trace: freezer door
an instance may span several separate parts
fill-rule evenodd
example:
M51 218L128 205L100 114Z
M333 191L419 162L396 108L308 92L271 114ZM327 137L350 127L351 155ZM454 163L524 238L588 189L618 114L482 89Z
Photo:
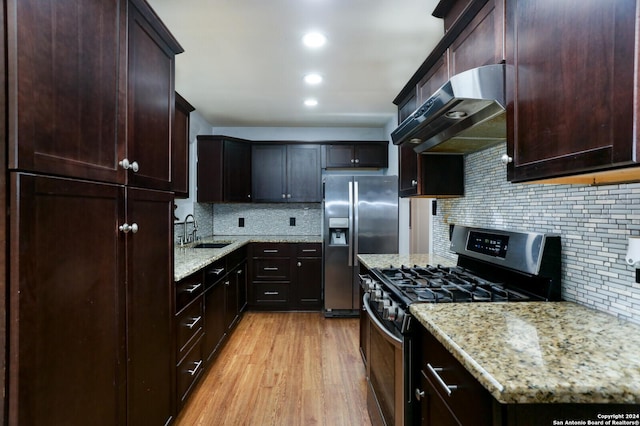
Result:
M325 181L324 218L324 300L325 310L351 310L353 305L352 276L353 267L349 266L351 261L352 227L352 222L349 215L353 208L349 201L352 197L348 188L353 186L353 179L349 176L326 176ZM331 242L331 225L336 227L344 225L344 219L346 219L346 244L336 244Z

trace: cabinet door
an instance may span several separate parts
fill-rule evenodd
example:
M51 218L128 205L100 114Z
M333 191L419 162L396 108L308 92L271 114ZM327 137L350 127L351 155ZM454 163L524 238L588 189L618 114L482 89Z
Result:
M445 403L435 390L435 385L430 382L422 371L420 378L420 389L425 394L420 398L421 426L461 426L461 424L451 411L450 411Z
M227 330L232 329L235 325L238 318L238 281L235 275L235 271L232 271L226 278L224 281L225 291L225 326Z
M637 109L634 103L635 26L637 13L635 0L606 1L594 0L572 0L559 2L555 0L524 1L506 0L507 75L506 86L507 106L507 150L513 161L508 167L509 180L520 181L566 175L636 163L637 139L633 132L633 122Z
M205 335L203 341L203 357L207 362L211 360L216 350L225 337L226 330L225 317L225 291L224 280L219 280L205 291L204 299L205 319Z
M185 198L189 198L189 159L190 161L189 148L190 143L189 134L190 114L194 109L183 97L176 93L175 96L175 117L172 128L172 188L176 197Z
M295 292L294 308L312 310L320 310L322 306L322 257L297 257L295 266L296 276L294 284Z
M449 63L446 51L427 72L423 78L418 83L416 88L417 90L417 104L414 110L421 105L427 100L445 83L446 83L449 77ZM414 111L410 111L408 116Z
M501 63L504 58L504 15L503 0L489 0L449 47L450 76L454 75L470 69L485 65Z
M326 168L348 168L354 166L354 160L353 145L345 143L343 144L330 144L326 146Z
M174 57L179 49L174 45L169 44L161 36L157 29L147 18L150 13L147 6L138 1L130 1L128 27L128 74L127 119L127 149L126 158L132 163L137 162L139 169L128 169L128 183L138 186L156 189L169 190L171 183L171 124L174 118Z
M279 202L286 201L286 145L252 145L252 195L254 201L269 202Z
M175 362L172 337L173 297L173 234L173 197L171 193L127 188L127 224L138 224L138 232L127 232L127 350L128 424L145 424L162 425L167 423L173 416Z
M320 145L301 145L287 145L287 201L294 202L320 202L322 198Z
M201 203L224 202L224 141L220 140L211 140L202 136L198 136L197 141L197 182L196 187L197 201Z
M388 143L368 143L366 144L358 144L354 145L354 162L356 167L388 168Z
M116 425L125 423L126 372L125 337L125 261L125 238L118 233L117 226L124 218L123 187L12 173L10 282L8 423L17 425L68 424Z
M250 143L226 140L225 139L224 144L223 178L224 182L224 201L235 202L251 202L251 147Z
M124 172L118 168L118 160L124 152L124 116L118 114L119 93L124 93L124 67L126 63L120 41L126 29L125 15L126 7L121 0L82 2L70 2L50 0L10 0L5 3L7 9L8 59L9 168L112 182L124 182Z

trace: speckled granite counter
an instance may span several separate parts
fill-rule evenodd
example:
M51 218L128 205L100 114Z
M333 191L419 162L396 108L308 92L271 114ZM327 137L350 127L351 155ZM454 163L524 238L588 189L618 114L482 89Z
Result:
M396 254L361 254L357 256L361 262L368 268L380 268L392 266L397 267L404 265L406 266L423 265L423 266L428 264L432 265L443 264L441 265L451 266L455 265L455 262L449 259L434 255L428 254L408 254L404 255Z
M414 304L409 308L412 313L491 393L501 403L615 403L640 404L640 326L622 321L612 316L569 302L520 302L516 303L436 304Z
M194 244L185 245L185 247L174 246L174 280L178 281L203 268L239 248L251 242L274 242L297 243L322 242L322 237L318 235L285 236L281 235L233 236L216 235L216 236L202 239L197 243L222 242L230 242L228 246L219 249L201 248L193 248Z

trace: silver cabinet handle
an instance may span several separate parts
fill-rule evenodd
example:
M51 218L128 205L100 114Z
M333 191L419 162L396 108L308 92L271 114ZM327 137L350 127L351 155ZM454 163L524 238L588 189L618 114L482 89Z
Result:
M508 155L509 154L503 154L500 160L501 160L502 164L504 165L508 165L508 164L513 162L513 158Z
M436 379L442 388L444 389L448 396L451 396L452 392L457 389L457 385L449 385L444 382L444 381L438 373L439 372L443 371L443 368L439 367L434 367L429 363L427 363L427 367L431 373Z
M190 324L186 324L186 327L190 328L188 329L193 329L194 326L201 320L202 316L197 316L199 317L193 318L193 322Z
M350 162L353 163L356 161L353 159L351 159Z
M300 267L302 266L302 263L301 262L297 262L297 266Z
M264 267L263 270L268 271L278 271L278 268L276 267Z
M251 195L249 194L248 193L247 198L251 198Z
M411 182L411 186L417 186L418 183L417 180L412 180Z
M193 376L195 375L197 371L200 367L202 363L202 360L199 361L194 363L195 367L191 370L187 370L190 375Z
M302 252L312 252L314 253L318 250L316 249L303 249Z
M276 249L265 249L264 248L263 253L278 253L278 250Z
M237 275L241 275L243 272L243 270L241 269L237 270L236 273Z
M198 283L185 290L186 292L191 293L192 293L200 287L202 286L202 283Z
M226 269L222 268L216 268L218 269L213 269L208 271L207 274L212 275L221 275L224 271Z
M359 163L359 159L355 159L355 163L358 164Z
M125 233L131 232L133 233L137 233L139 229L139 228L136 222L130 225L126 223L123 223L125 224L119 226L119 230Z
M226 286L230 286L230 281L225 281L224 284Z
M138 172L139 170L139 164L135 161L131 162L126 158L122 159L124 160L119 161L119 165L125 170L129 170L130 169L134 172Z
M277 291L266 291L265 290L264 295L277 295L280 293Z
M290 199L291 198L291 194L287 194L287 198Z
M283 200L284 199L286 198L286 194L283 193L282 196Z
M425 392L420 390L421 389L417 388L415 390L415 394L416 400L420 401L425 395Z

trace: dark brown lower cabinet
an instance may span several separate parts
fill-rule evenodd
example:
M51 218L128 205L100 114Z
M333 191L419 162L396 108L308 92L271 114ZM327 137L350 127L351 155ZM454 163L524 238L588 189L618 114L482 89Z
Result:
M165 424L173 418L173 395L171 307L172 243L172 194L162 192L126 189L122 186L16 173L11 173L11 215L9 307L8 423L24 425L56 424L81 425ZM121 232L117 227L138 225L138 231Z
M127 388L128 425L165 425L174 415L174 357L172 339L172 299L173 263L171 257L173 250L173 194L166 192L127 188L127 220L131 226L138 225L138 231L126 234L127 244Z
M116 185L97 184L16 173L11 173L11 228L10 269L8 397L9 402L8 423L17 425L66 424L118 425L126 423L126 394L125 285L125 238L118 233L117 226L124 214L124 188Z
M252 309L263 310L320 310L322 306L322 243L253 243L250 248L249 283L249 305Z

